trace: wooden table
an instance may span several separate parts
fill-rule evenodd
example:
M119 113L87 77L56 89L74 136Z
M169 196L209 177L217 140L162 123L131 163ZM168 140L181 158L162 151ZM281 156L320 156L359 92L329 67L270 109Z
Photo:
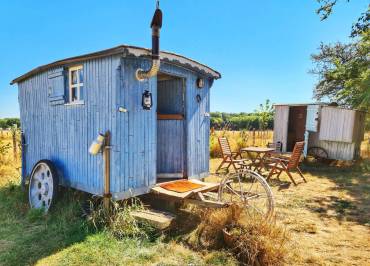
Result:
M267 155L275 151L275 149L274 148L262 147L247 147L240 149L241 154L242 153L246 152L248 156L251 161L252 161L251 166L252 167L253 166L256 168L253 170L257 170L259 173L263 167L264 169L264 161ZM256 154L256 156L253 156L253 154Z

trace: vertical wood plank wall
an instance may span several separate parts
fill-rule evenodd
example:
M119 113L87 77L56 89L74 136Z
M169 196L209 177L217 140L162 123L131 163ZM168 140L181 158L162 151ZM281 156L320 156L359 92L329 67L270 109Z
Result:
M27 146L25 172L29 175L36 162L42 159L52 160L63 175L62 183L69 186L88 192L100 195L103 193L103 168L101 155L93 156L88 153L88 148L90 144L97 136L99 132L103 133L114 127L116 112L113 100L116 96L116 85L114 71L119 65L119 57L111 56L103 58L82 62L85 76L84 87L86 91L83 105L50 105L48 98L48 72L41 73L19 83L19 96L21 125L24 132Z
M184 169L185 150L184 149L184 120L158 120L157 123L158 128L157 129L157 174L166 174L183 173Z
M274 130L273 139L274 143L278 142L278 141L282 142L282 151L286 153L287 147L288 132L289 112L289 106L277 105L275 106L274 125Z
M307 108L306 127L307 132L308 131L317 132L319 127L319 119L320 109L320 105L308 105Z
M157 114L184 114L185 109L184 102L184 98L185 88L183 88L183 79L179 78L176 79L166 80L158 82L157 95L158 104L157 109Z
M210 122L210 118L205 115L210 112L210 87L211 81L205 77L205 86L200 89L197 88L196 83L197 78L202 76L190 70L167 63L163 63L161 66L161 72L185 78L185 104L186 108L185 117L186 129L185 133L186 143L186 154L187 158L185 161L185 166L188 178L199 178L207 176L209 173L209 142ZM198 103L195 96L200 95L201 101Z
M108 130L112 131L111 178L111 191L115 199L128 197L148 192L151 186L156 183L156 176L157 120L156 116L157 90L157 78L152 78L148 81L140 82L135 79L135 72L139 67L147 69L151 63L147 60L134 58L123 58L117 55L82 62L84 69L84 105L50 105L48 97L48 72L43 72L19 83L19 98L22 130L24 131L27 146L25 171L28 176L36 162L42 159L51 159L63 175L62 182L66 185L84 191L98 195L103 195L103 162L101 154L93 156L88 153L88 147L98 134ZM211 82L205 77L205 87L199 90L196 86L197 73L187 69L164 62L161 66L162 72L183 77L186 81L186 97L185 128L186 152L185 167L190 178L197 178L206 176L209 171L209 131L210 119L205 114L209 112L210 107L209 86ZM149 111L142 110L141 97L144 90L152 91L153 101L153 108ZM125 107L129 112L118 112L119 107ZM199 104L196 99L198 93L202 99Z
M157 80L156 77L143 81L138 81L135 76L135 73L138 68L147 69L150 67L149 61L143 59L133 58L121 58L120 85L117 92L116 104L116 108L123 107L128 111L117 114L116 140L117 142L114 148L115 157L112 175L115 179L113 185L113 196L116 198L126 198L148 192L152 186L156 183L156 147L157 143L156 134L156 129L157 123L156 119L157 97L156 84ZM153 105L151 110L144 110L142 106L142 95L145 90L151 91L152 95Z
M325 106L327 107L322 107L321 114L321 120L319 136L320 140L334 141L345 142L350 143L354 141L354 138L356 111L352 110L343 109L335 107L331 107Z
M184 124L184 120L157 120L157 174L184 174L184 160L186 156L186 152L184 140L184 133L185 129ZM185 97L184 79L177 78L158 82L157 93L158 104L157 109L157 114L180 114L184 115L185 109L184 95Z
M351 143L334 141L330 141L320 140L319 137L319 133L315 132L310 132L309 134L308 147L318 146L319 147L323 148L328 152L328 156L330 159L345 160L351 160L355 159L356 145L355 143Z

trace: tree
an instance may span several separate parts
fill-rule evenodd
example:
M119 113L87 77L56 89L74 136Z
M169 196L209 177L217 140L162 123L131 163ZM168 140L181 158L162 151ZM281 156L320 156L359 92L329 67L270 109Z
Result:
M370 110L370 38L369 33L370 5L366 12L361 15L355 24L353 24L351 34L352 42L347 44L339 43L326 45L321 43L318 53L311 56L315 66L310 72L319 76L319 80L314 90L314 96L318 101L329 97L329 100L338 102L338 104L354 108L366 110ZM321 5L317 12L323 20L327 19L333 11L333 7L337 4L338 0L317 0Z
M351 37L354 37L360 35L365 32L369 29L370 21L370 4L368 8L364 13L363 12L357 20L352 26ZM334 6L338 3L338 0L317 0L317 1L320 5L320 6L316 11L316 12L320 17L322 21L325 20L332 14ZM350 2L350 0L345 0L346 2Z
M337 43L333 45L327 45L321 44L319 48L319 53L310 56L315 64L315 68L311 70L311 73L318 75L319 79L314 91L314 97L318 100L328 97L332 101L334 101L341 105L360 109L369 110L370 106L370 63L369 59L370 49L370 36L369 31L361 35L359 41L347 44Z
M260 128L260 129L265 130L270 127L269 122L273 120L273 113L274 109L269 99L267 99L264 104L260 104L259 107L259 109L255 110L255 113L259 116Z

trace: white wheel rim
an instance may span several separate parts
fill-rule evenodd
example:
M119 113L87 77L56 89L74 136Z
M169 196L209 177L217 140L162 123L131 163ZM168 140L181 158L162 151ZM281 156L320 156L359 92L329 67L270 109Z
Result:
M39 209L44 208L46 212L51 205L53 194L53 178L51 170L46 163L38 163L32 172L29 187L29 201L31 208L35 208Z

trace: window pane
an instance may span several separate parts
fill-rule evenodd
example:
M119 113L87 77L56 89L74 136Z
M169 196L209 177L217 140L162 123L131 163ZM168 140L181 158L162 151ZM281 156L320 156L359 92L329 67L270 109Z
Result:
M80 99L78 100L84 100L84 93L83 86L81 86L79 87L80 91Z
M71 84L77 84L77 71L71 71L71 78L70 76L71 80Z
M83 71L83 69L80 69L79 72L79 82L82 83L84 82Z
M75 87L71 88L71 94L72 92L71 99L72 102L77 100L77 89L78 88Z

